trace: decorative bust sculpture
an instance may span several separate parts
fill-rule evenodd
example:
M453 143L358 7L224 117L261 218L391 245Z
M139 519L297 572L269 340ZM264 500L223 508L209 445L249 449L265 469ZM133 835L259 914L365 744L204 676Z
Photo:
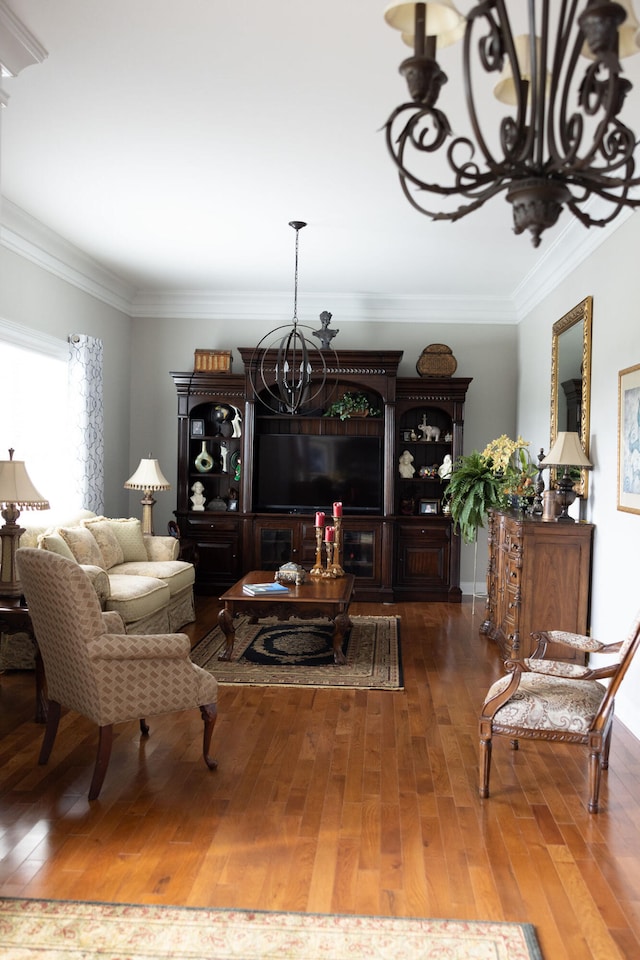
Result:
M450 454L446 454L443 461L442 465L438 468L438 473L441 479L447 479L451 478L453 466L452 462L452 458Z
M401 455L399 459L399 472L401 477L407 479L413 478L415 471L413 464L414 456L406 449Z
M192 495L190 499L192 504L192 509L195 511L204 511L205 507L204 486L200 481L196 481L192 486Z

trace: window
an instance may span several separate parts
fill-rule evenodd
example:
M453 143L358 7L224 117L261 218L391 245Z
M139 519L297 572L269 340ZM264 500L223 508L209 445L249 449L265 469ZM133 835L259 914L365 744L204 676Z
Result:
M78 506L70 479L73 457L70 440L68 402L67 343L53 340L51 346L45 343L44 349L33 349L24 344L18 345L3 339L4 325L0 325L0 438L0 459L8 459L8 449L13 448L15 459L24 461L29 475L38 491L48 500L53 510L75 510Z

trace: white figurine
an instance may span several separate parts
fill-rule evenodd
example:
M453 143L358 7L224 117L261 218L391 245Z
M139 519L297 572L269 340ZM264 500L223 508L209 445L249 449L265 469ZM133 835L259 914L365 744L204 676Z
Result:
M231 405L234 412L234 416L232 421L232 425L233 429L232 436L234 438L240 438L242 434L242 416L241 412L238 408L233 405Z
M413 464L414 456L406 449L401 455L399 459L399 472L401 477L407 479L413 478L415 471Z
M451 478L453 466L452 462L452 458L450 454L446 454L443 461L442 465L438 468L438 473L441 479L445 480Z
M220 443L221 468L222 472L225 473L227 472L228 446L224 443Z
M204 511L205 507L204 486L200 481L196 481L192 486L191 491L192 489L193 496L191 496L192 509L195 511Z
M418 430L423 434L422 440L426 441L433 440L438 441L440 437L440 429L434 426L428 425L426 421L426 414L423 414L422 421L418 426Z

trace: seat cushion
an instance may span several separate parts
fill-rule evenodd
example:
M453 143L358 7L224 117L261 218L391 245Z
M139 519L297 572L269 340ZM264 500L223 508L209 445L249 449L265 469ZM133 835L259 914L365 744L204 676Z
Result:
M538 674L523 674L517 691L505 704L496 711L493 721L495 725L502 725L534 730L563 730L576 734L586 734L590 730L605 693L605 687L597 681L573 680ZM513 679L509 675L501 678L493 684L487 696L487 701L500 693Z
M123 574L113 574L109 572L110 595L106 602L106 609L115 611L120 614L125 624L139 620L167 606L170 599L170 593L168 585L162 580L146 576L138 576Z
M115 566L109 570L109 577L113 574L141 577L153 577L161 580L168 585L172 597L179 593L185 588L193 584L195 580L195 570L192 564L182 561L161 561L129 562Z

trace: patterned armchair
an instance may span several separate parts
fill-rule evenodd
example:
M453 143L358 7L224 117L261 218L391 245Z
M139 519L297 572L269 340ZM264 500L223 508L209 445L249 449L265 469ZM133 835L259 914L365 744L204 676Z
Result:
M149 733L144 717L199 707L204 721L203 754L208 767L215 770L217 763L208 756L215 721L218 685L215 677L191 663L189 638L183 634L127 635L119 614L112 612L103 613L95 590L88 576L76 562L45 550L21 547L17 552L17 564L45 671L48 699L48 719L39 759L41 765L48 761L55 740L62 706L74 709L99 725L98 751L89 793L90 801L99 796L111 754L113 724L139 718L143 737Z
M493 735L510 737L514 749L518 748L518 739L538 739L564 743L586 744L589 749L589 813L598 813L601 770L607 769L616 693L640 644L640 610L626 640L611 644L604 644L588 637L559 631L551 631L533 634L537 645L531 657L521 661L507 661L505 667L509 672L492 685L485 699L479 722L480 746L480 798L488 798ZM549 642L559 643L585 652L619 654L616 663L596 669L586 666L543 659ZM604 679L610 680L607 685L600 683Z

